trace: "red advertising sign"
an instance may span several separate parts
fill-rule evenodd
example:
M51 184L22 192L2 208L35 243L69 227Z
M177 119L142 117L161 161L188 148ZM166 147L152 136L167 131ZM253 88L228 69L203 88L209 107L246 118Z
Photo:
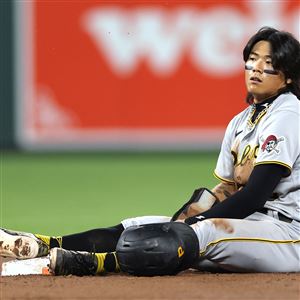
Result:
M299 5L297 1L275 1L271 3L263 1L187 1L126 1L17 1L17 78L17 118L18 138L21 145L26 148L41 149L83 148L116 149L184 149L213 147L219 145L226 126L232 117L246 106L244 100L246 92L244 85L242 51L247 39L262 26L272 26L292 32L299 37Z

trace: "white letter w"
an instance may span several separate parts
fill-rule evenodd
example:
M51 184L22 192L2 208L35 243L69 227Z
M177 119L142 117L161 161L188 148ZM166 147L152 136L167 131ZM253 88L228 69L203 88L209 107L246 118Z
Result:
M104 55L114 72L122 76L128 76L134 72L142 61L146 61L152 72L164 77L175 71L179 64L183 54L187 52L188 41L195 29L191 28L194 22L191 20L196 17L196 12L192 10L187 10L181 9L170 14L162 9L156 9L150 8L131 11L122 10L118 8L113 7L102 9L94 9L85 14L83 20L84 29L89 33L100 51Z

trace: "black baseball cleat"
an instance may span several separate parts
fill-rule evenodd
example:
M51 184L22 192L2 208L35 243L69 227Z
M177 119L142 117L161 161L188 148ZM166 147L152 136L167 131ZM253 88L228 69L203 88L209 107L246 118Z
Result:
M98 265L98 261L96 256L92 253L86 252L67 250L60 248L54 248L50 250L50 272L56 275L75 275L79 276L90 275L95 275L97 270Z

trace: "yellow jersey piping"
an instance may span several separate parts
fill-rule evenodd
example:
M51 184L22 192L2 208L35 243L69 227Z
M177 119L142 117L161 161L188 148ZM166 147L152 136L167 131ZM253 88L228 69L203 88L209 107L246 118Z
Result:
M270 104L268 106L259 113L257 117L254 121L255 122L252 122L252 118L255 113L256 109L253 110L249 116L247 123L248 121L248 123L251 127L258 124L259 122L262 118L267 112L268 108L269 108Z
M204 250L200 250L200 256L201 256L206 252L208 247L213 246L219 243L224 242L259 242L266 243L285 244L292 244L299 243L300 241L300 240L275 240L260 238L248 238L244 237L246 238L225 238L210 242L206 247Z
M233 180L229 180L222 177L216 174L218 173L214 172L213 173L214 177L215 177L219 180L226 183L235 184L235 181Z
M284 163L277 161L261 161L263 162L254 163L254 167L255 165L268 164L276 164L281 165L287 168L291 171L292 169L290 166Z

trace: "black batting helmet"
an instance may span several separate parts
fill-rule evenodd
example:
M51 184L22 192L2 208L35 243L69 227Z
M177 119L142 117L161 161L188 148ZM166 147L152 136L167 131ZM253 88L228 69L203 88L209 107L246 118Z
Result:
M199 255L199 244L198 239L193 229L188 225L184 223L174 222L150 224L135 226L130 227L123 232L118 242L116 249L116 253L121 270L132 275L144 276L167 275L173 275L192 266L195 262Z

